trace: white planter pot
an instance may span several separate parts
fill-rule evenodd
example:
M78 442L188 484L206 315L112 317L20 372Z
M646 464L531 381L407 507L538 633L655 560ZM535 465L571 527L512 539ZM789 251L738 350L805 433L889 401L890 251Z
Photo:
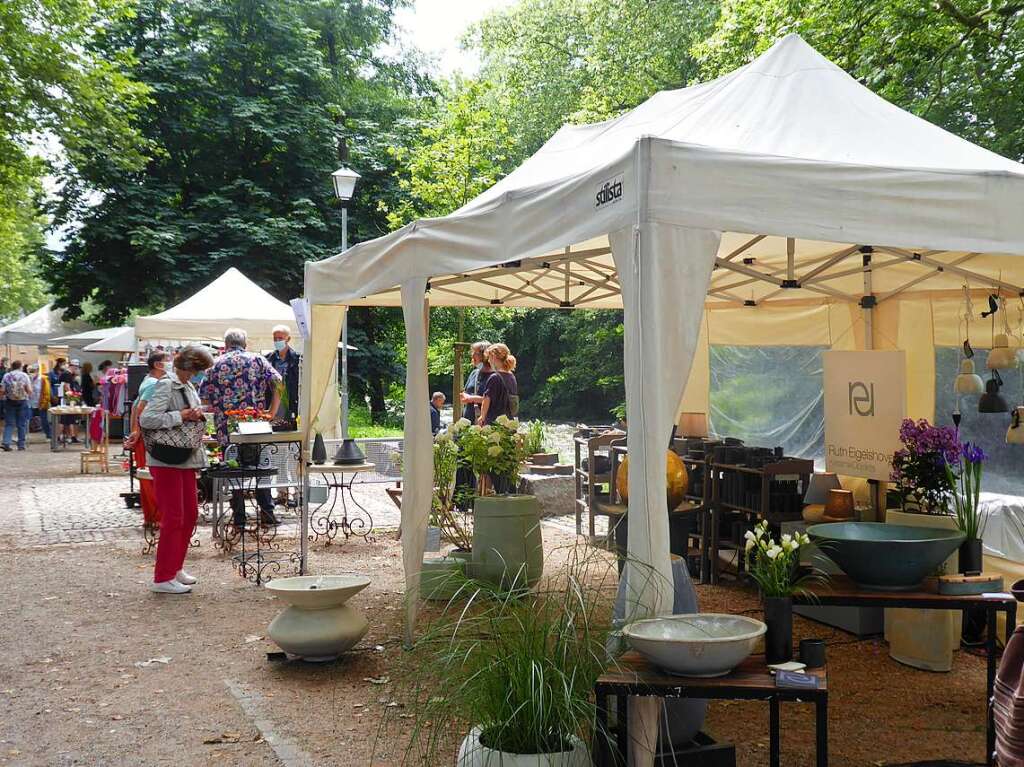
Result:
M578 738L572 737L573 750L551 754L511 754L490 749L482 745L479 740L480 728L475 726L461 744L456 763L457 767L589 767L592 762L586 746Z
M267 582L265 588L290 604L269 624L268 635L291 657L316 662L331 661L358 643L368 630L368 622L358 610L345 604L349 598L370 584L370 579L360 576L301 576L291 578L277 579Z

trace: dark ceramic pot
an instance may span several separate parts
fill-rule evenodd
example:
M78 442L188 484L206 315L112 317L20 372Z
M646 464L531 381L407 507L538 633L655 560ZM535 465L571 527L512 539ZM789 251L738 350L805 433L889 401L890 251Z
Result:
M314 465L322 465L326 463L327 459L327 453L325 443L322 435L318 432L315 436L311 454L311 459Z
M245 467L258 467L260 459L260 455L262 446L259 444L238 444L238 458L240 466Z
M973 538L968 538L959 546L959 572L964 575L979 574L983 571L983 543L981 539Z
M786 663L792 660L792 599L788 597L769 597L764 599L764 613L767 630L765 637L765 657L768 664Z

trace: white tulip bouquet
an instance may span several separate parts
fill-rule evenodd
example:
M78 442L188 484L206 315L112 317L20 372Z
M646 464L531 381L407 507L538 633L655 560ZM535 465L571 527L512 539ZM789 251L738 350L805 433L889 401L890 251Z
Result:
M797 577L799 561L799 550L801 546L810 544L810 540L805 533L783 534L778 542L771 537L766 520L757 524L753 530L745 532L745 555L748 571L759 587L764 598L792 596L809 576Z

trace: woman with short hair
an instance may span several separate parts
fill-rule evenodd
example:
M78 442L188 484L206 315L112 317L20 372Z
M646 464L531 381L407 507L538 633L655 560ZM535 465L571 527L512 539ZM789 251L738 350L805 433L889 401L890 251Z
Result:
M186 346L174 360L172 373L157 382L149 402L139 415L139 423L144 431L148 466L153 478L157 501L160 511L160 535L151 590L158 593L181 594L189 593L197 580L182 569L198 515L196 471L207 465L206 452L201 441L206 421L193 380L213 365L213 358L205 348L200 346ZM156 439L162 431L176 432L175 441L186 445L169 447Z
M516 359L505 344L497 343L487 347L486 358L494 372L487 380L483 393L478 424L489 425L502 415L512 418L518 415L518 384L514 372L516 365Z

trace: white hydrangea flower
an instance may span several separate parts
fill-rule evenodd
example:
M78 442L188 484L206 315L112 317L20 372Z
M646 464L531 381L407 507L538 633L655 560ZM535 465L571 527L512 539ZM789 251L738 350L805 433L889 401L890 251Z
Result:
M502 438L500 433L496 432L492 432L487 438L489 442L495 443L499 443Z
M435 440L439 443L447 442L452 439L447 431L440 431L436 436Z
M463 417L459 419L456 423L460 429L466 428L472 425L468 418Z
M513 418L508 420L506 426L511 430L518 430L520 423L517 418Z
M488 454L493 457L498 456L502 454L503 450L499 445L493 445L488 448Z
M495 419L495 423L504 426L508 423L509 420L507 416L502 414Z

